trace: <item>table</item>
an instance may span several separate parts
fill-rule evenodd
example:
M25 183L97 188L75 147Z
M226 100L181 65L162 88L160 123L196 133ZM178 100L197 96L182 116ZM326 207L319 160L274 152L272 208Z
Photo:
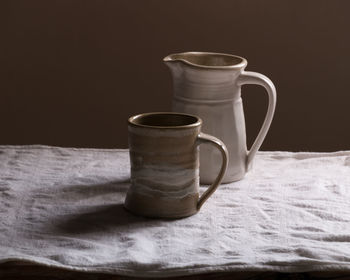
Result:
M129 184L129 163L127 150L82 149L41 146L0 146L0 263L0 276L16 279L23 274L53 275L58 278L100 277L97 279L124 279L128 276L141 277L180 277L184 279L210 278L225 279L232 276L253 279L281 279L286 275L311 279L320 274L329 276L350 274L350 175L350 152L315 153L261 152L257 155L253 168L242 181L230 184L221 185L198 215L178 220L153 220L135 216L125 211L122 204Z

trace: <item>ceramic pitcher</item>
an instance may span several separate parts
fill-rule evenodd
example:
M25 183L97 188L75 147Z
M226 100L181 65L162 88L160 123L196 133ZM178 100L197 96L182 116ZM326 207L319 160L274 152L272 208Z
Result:
M229 155L229 163L227 171L222 182L227 183L242 179L251 166L254 157L261 145L269 129L274 113L276 102L276 90L270 79L263 75L255 72L249 72L244 70L247 65L247 60L238 56L227 54L203 52L185 52L166 56L163 60L169 67L172 73L174 90L173 97L173 111L198 115L203 121L203 132L207 133L219 138L226 144ZM266 89L269 99L267 113L261 129L251 148L247 152L245 122L241 96L241 86L245 84L254 84L262 86ZM213 182L220 169L221 156L219 152L212 148L203 146L200 150L200 165L201 183L208 184Z

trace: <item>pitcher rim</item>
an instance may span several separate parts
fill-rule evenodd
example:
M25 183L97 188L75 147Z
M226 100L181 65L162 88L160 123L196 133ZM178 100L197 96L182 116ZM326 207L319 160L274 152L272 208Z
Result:
M197 67L195 68L213 69L230 70L235 69L239 69L244 67L247 66L247 60L243 57L231 54L212 52L188 51L190 52L173 53L163 58L164 63L165 62L178 62L180 61L190 66ZM183 55L187 55L185 54L204 55L216 55L229 57L238 59L242 60L240 62L235 64L218 66L204 65L194 63L182 58L173 59L170 57L174 56Z

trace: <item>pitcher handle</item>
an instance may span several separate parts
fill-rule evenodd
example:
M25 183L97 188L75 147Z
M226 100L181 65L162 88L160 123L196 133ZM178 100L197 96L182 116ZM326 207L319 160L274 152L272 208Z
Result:
M213 145L220 150L222 157L222 163L220 171L214 182L201 196L198 201L197 206L197 210L199 210L207 199L212 195L220 184L226 171L228 164L228 154L227 149L225 145L222 141L215 137L201 132L197 135L196 145L199 145L203 143L208 143Z
M243 71L238 79L238 85L241 86L245 84L253 84L263 86L266 90L268 94L269 98L268 109L266 114L265 119L256 139L251 147L250 151L248 152L246 164L246 168L249 169L252 161L257 151L258 151L264 140L271 124L275 110L276 104L276 90L274 85L271 80L267 77L259 73L246 71Z

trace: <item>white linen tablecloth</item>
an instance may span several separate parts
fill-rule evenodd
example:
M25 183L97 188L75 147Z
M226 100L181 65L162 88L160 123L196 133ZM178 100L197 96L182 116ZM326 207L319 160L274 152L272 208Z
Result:
M260 152L256 157L253 168L242 181L221 185L197 215L178 220L156 220L133 216L124 210L123 205L126 191L129 186L129 159L127 150L87 149L63 148L43 146L0 146L0 262L17 260L82 271L101 272L135 276L170 276L229 271L263 271L300 272L320 270L334 271L339 270L350 271L350 151L325 153Z

